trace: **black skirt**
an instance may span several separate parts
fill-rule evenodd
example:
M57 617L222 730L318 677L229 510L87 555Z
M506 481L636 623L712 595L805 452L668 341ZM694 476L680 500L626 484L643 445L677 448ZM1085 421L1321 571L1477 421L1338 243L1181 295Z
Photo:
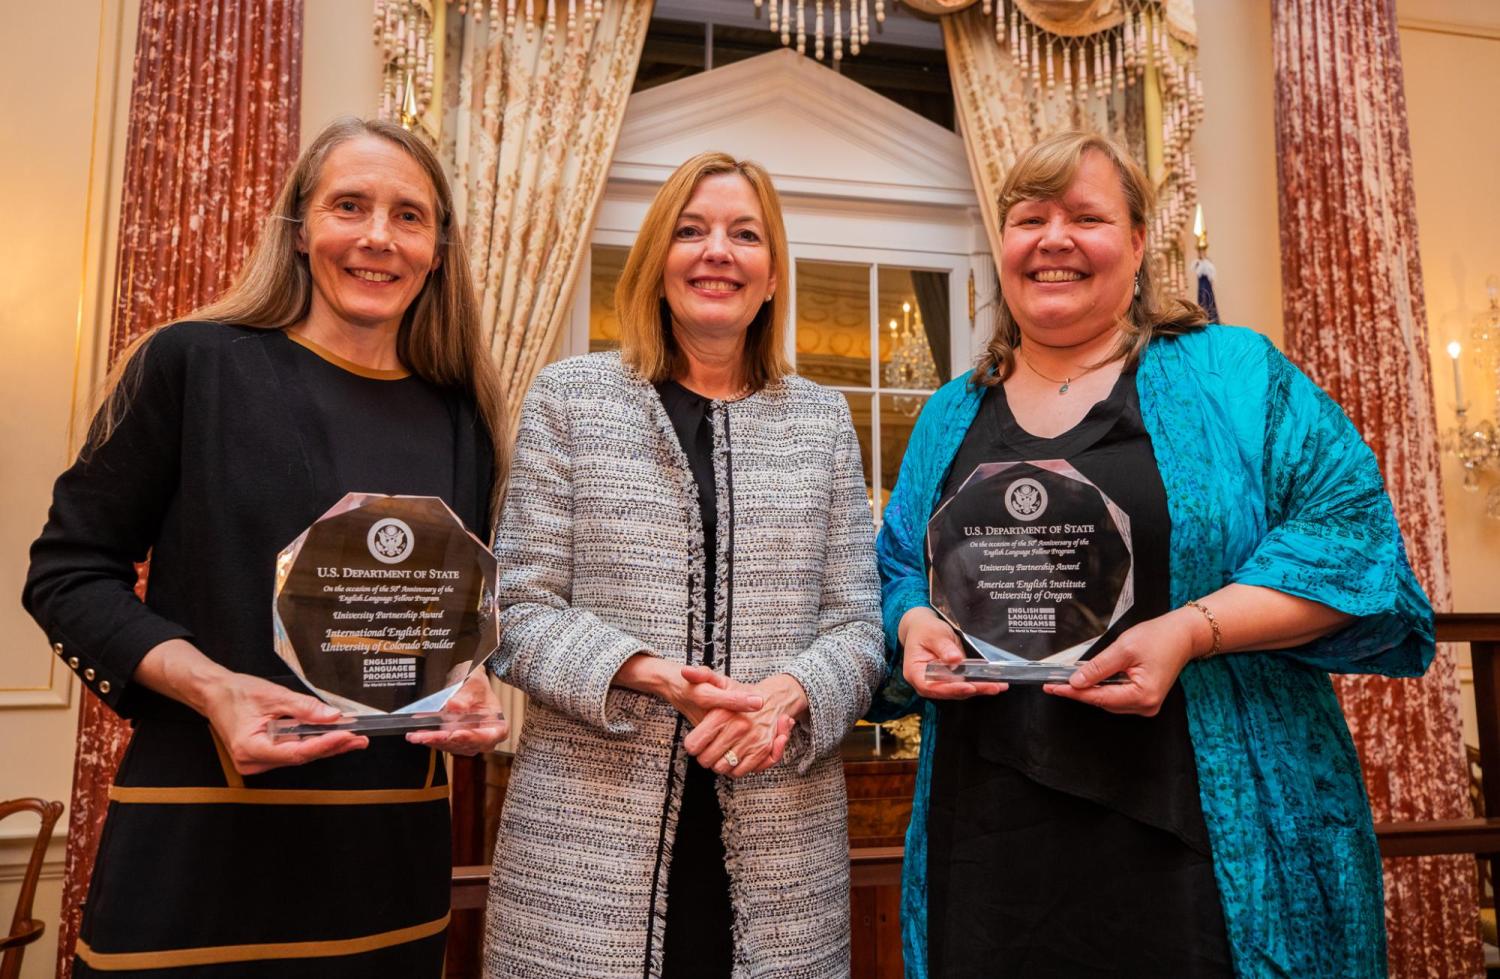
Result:
M230 768L205 722L141 719L116 779L80 929L74 975L223 977L439 976L443 959L450 879L448 790L438 754L397 739L373 739L368 750L242 778Z

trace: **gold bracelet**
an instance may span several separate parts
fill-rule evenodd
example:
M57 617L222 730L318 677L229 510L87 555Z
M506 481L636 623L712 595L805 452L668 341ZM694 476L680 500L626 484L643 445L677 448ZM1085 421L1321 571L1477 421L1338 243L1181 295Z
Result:
M1219 623L1213 612L1197 600L1189 600L1184 603L1185 607L1191 607L1196 609L1206 617L1210 625L1213 639L1211 648L1202 658L1211 658L1222 653L1222 635Z

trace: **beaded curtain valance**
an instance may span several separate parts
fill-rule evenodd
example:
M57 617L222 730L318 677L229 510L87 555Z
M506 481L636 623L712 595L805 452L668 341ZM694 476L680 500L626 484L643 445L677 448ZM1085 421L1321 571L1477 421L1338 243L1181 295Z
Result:
M993 247L998 248L998 217L993 207L1005 174L1019 152L1036 140L1066 127L1102 130L1125 144L1142 160L1157 191L1158 205L1151 232L1153 258L1167 287L1184 295L1188 290L1185 242L1197 203L1196 170L1189 145L1204 110L1197 65L1196 29L1189 0L909 0L907 5L923 11L943 10L945 45L978 193Z
M426 134L435 144L441 139L445 39L449 36L448 15L467 16L513 37L520 30L529 45L539 32L549 44L561 27L570 46L587 44L593 25L605 17L606 0L374 0L374 40L382 55L383 65L379 117L394 120Z
M1184 239L1197 202L1196 174L1189 144L1204 109L1197 67L1197 36L1192 0L899 0L918 14L941 16L960 115L1002 128L1002 134L965 132L975 161L977 191L984 197L996 190L1015 152L975 153L974 142L1019 149L1052 132L1070 127L1099 129L1127 143L1144 162L1158 192L1158 209L1152 233L1155 260L1172 289L1188 291ZM821 60L857 56L869 42L898 0L753 0L783 44ZM998 53L980 49L989 34ZM985 75L988 88L974 86L976 75ZM964 109L964 88L976 104ZM977 30L981 17L990 30Z
M1158 192L1158 207L1152 234L1154 259L1170 289L1186 293L1188 285L1185 239L1197 202L1196 173L1189 144L1203 111L1192 0L752 0L783 43L820 60L857 56L899 2L920 14L942 15L956 90L975 56L1003 74L1003 92L975 90L975 96L996 102L993 110L974 113L1008 132L978 137L996 146L1021 148L1048 133L1070 127L1095 128L1124 141L1145 163ZM442 131L443 45L449 16L468 16L511 34L553 36L561 30L569 43L583 44L606 9L603 0L374 0L375 37L385 61L380 113L425 132L436 144ZM1014 152L976 159L976 189L982 197L996 190ZM976 14L988 24L998 56L975 49L983 41ZM948 28L961 19L962 31Z

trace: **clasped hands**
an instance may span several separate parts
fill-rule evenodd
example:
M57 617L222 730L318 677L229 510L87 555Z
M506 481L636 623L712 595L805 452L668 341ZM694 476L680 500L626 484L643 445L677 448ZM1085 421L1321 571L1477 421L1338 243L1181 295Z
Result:
M1195 649L1202 645L1202 617L1192 609L1178 609L1131 627L1092 659L1080 663L1067 684L1044 685L1045 693L1093 705L1114 713L1155 716L1183 668L1196 654ZM956 700L1004 692L1008 684L927 679L926 667L935 661L955 666L965 658L955 631L929 607L916 607L905 613L898 629L903 649L903 677L921 697L934 700ZM1102 687L1098 681L1122 673L1127 682Z
M756 684L744 684L703 666L684 666L666 692L666 698L694 728L684 740L684 747L702 766L724 776L738 778L770 768L781 761L797 716L806 711L807 699L799 683L787 674L776 674Z

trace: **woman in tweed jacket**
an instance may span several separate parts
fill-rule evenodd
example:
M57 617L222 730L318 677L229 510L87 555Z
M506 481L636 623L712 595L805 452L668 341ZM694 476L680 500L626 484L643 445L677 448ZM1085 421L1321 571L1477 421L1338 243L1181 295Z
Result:
M497 539L504 637L497 672L532 698L500 825L488 907L485 972L492 977L839 977L849 970L847 806L837 744L868 705L884 671L871 517L850 410L841 395L791 375L783 355L787 250L778 199L763 168L705 153L680 166L652 203L615 296L624 336L621 352L573 358L543 370L524 404L507 501Z

